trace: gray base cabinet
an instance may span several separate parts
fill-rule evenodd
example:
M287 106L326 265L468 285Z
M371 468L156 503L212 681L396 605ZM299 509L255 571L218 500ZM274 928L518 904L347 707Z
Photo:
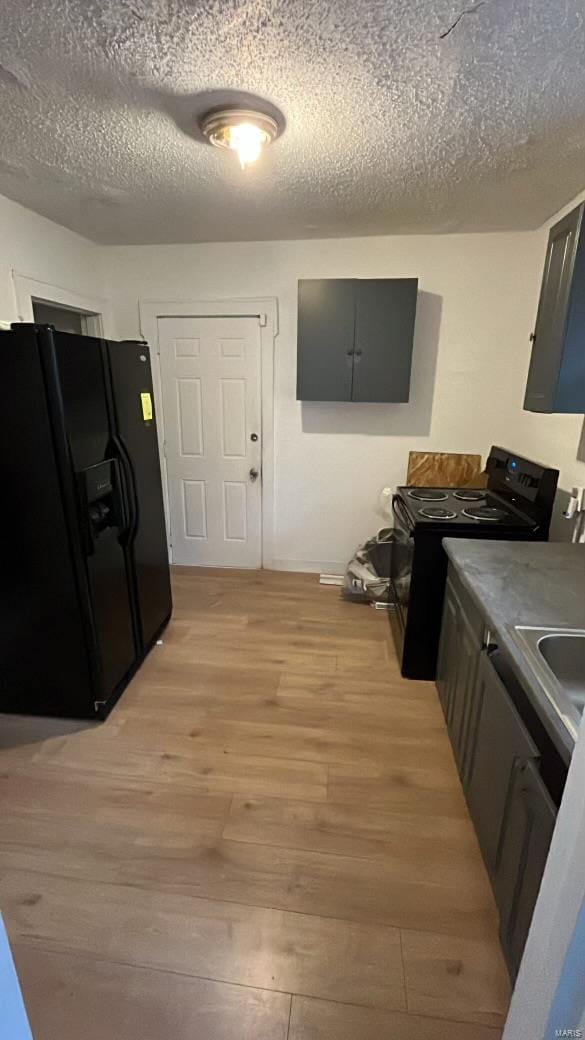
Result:
M463 788L499 909L501 941L512 979L517 973L542 877L556 818L556 808L540 774L540 751L492 663L484 620L451 568L446 589L437 676L437 686Z
M469 734L475 718L477 707L475 695L477 671L483 645L483 621L454 575L450 573L445 596L437 672L437 685L459 773L465 786L468 774L470 749Z
M540 886L556 820L556 808L540 776L535 760L529 760L518 764L514 771L509 794L509 802L501 833L495 887L500 914L500 937L511 975L515 977L519 967Z
M504 686L490 663L489 657L482 655L478 668L477 687L474 693L479 705L474 733L470 734L470 758L467 800L485 862L492 879L498 870L499 842L509 806L509 796L517 771L524 769L531 760L538 760L538 751L517 713Z

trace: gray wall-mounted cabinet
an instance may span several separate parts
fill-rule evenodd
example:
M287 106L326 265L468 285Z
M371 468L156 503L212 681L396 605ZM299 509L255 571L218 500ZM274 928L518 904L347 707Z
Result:
M550 232L535 329L533 335L533 346L524 404L525 411L585 414L585 202L552 227Z
M324 279L299 281L298 304L297 399L315 401L405 402L409 399L411 365L418 279Z

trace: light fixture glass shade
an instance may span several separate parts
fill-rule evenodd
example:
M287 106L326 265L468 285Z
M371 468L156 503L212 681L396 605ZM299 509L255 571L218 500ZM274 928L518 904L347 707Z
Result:
M262 113L242 110L225 110L210 113L202 120L201 127L203 133L213 145L235 151L238 156L242 169L256 161L260 157L263 147L271 143L278 135L279 127L273 118Z
M242 169L256 161L260 157L263 146L270 141L263 130L251 123L242 123L230 128L227 133L229 147L237 153Z

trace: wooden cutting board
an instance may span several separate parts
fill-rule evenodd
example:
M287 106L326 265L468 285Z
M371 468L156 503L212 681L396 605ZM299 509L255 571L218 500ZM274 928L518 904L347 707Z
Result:
M485 478L482 472L481 456L476 454L410 451L409 456L407 479L407 485L425 487L485 487Z

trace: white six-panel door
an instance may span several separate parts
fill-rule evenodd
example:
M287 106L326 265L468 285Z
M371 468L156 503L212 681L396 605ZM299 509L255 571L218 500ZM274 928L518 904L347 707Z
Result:
M172 559L175 564L244 567L261 567L261 365L259 319L250 317L167 317L158 320Z

